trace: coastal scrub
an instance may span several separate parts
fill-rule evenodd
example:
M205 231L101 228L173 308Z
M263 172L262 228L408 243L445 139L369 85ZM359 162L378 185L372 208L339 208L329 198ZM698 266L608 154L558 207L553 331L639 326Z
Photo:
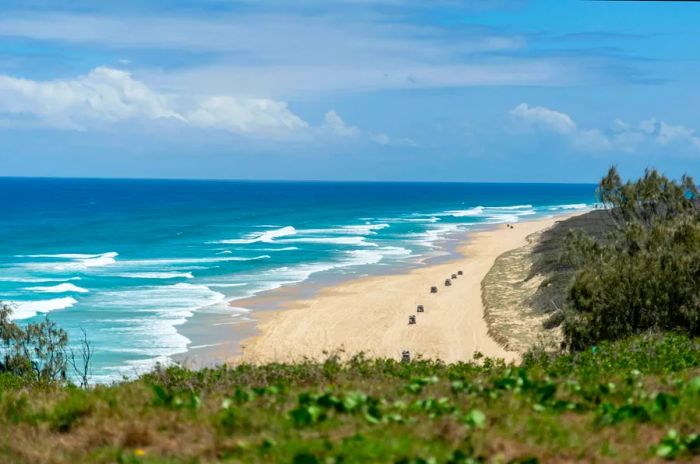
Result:
M246 365L193 371L179 367L161 368L136 380L84 389L56 384L23 384L10 375L0 376L0 462L117 462L140 463L211 462L278 462L303 463L380 462L429 463L609 461L632 462L700 458L697 435L700 421L700 341L683 335L648 334L571 354L528 353L519 366L489 359L453 364L419 360L404 364L393 360L354 358L344 363L333 357L321 363Z

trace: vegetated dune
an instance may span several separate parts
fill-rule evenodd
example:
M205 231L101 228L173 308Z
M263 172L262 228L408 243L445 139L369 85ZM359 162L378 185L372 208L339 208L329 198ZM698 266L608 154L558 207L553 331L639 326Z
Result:
M581 215L574 216L558 222L548 229L538 231L528 236L526 245L500 255L482 282L482 295L486 320L489 327L489 334L508 350L524 353L531 347L537 345L554 348L558 346L562 339L560 327L562 320L562 309L566 300L568 286L575 271L562 259L569 231L580 230L602 241L613 225L608 211L594 210Z

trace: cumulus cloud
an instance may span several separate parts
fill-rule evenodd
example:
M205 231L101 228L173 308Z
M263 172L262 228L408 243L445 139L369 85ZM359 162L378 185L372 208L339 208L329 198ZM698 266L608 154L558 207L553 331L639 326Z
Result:
M200 127L227 130L243 133L265 133L309 128L308 124L298 116L290 111L285 102L266 99L244 99L228 96L216 96L202 99L196 108L186 113L185 119L192 125Z
M382 133L374 134L347 123L335 110L328 110L321 125L312 126L291 110L285 101L227 95L200 96L196 95L168 94L155 90L125 71L104 67L99 67L77 78L47 81L37 81L0 75L0 124L4 127L38 125L55 129L84 131L106 127L119 123L169 122L203 130L220 130L242 135L266 137L295 137L306 140L328 137L344 138L351 137L372 141L381 145L416 146L410 139L394 139Z
M82 129L85 122L98 120L112 122L139 117L149 119L184 119L181 115L171 109L165 97L154 92L142 83L131 78L128 73L108 68L97 68L88 74L72 80L58 80L42 82L16 78L4 75L0 76L0 112L9 115L33 117L49 125L61 128Z
M674 125L652 118L640 122L636 124L630 124L620 120L616 120L612 127L606 130L596 129L581 129L570 116L565 113L548 108L539 106L532 107L525 103L521 103L511 110L510 114L517 122L520 129L534 133L547 133L556 135L571 143L574 148L583 151L594 151L613 150L631 152L635 152L651 145L664 146L673 146L679 149L700 153L700 138L694 130L682 125Z
M577 130L576 124L567 114L543 107L530 107L527 103L522 103L511 110L511 114L533 128L548 130L565 134L571 133Z
M676 144L681 144L690 145L700 152L700 136L697 135L696 131L682 125L674 125L652 118L639 123L638 129L628 128L625 132L630 132L639 131L648 137L652 137L659 143L663 145Z
M333 134L344 137L359 135L360 131L358 127L349 125L341 118L335 110L330 110L325 115L325 122L323 128Z
M226 96L193 97L182 95L169 95L154 90L125 71L100 66L85 75L72 79L45 81L36 81L0 75L0 114L6 119L33 120L40 124L59 129L86 130L96 126L124 121L147 120L158 120L171 121L202 129L217 129L242 134L273 135L308 128L308 123L292 112L285 102L266 99L257 99Z
M538 106L532 107L525 103L521 103L510 111L510 115L516 119L525 130L536 132L538 131L558 134L566 138L577 148L583 150L595 150L606 149L610 147L610 142L603 133L596 129L585 130L580 128L569 115L549 108Z

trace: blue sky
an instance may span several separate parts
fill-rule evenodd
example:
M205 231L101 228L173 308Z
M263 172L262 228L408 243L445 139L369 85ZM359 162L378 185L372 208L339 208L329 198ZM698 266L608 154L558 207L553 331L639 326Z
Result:
M75 1L3 0L0 4L0 175L192 178L595 182L614 163L629 177L652 165L675 177L684 172L700 175L700 92L697 85L700 68L700 3L492 0L325 0Z

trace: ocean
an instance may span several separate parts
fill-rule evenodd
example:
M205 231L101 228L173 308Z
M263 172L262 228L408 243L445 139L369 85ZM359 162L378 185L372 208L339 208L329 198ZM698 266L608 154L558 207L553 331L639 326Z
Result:
M93 380L104 382L134 375L187 350L191 341L177 329L198 312L212 310L230 317L232 322L250 320L250 309L227 305L231 300L255 296L282 286L303 283L313 276L345 278L416 265L449 253L451 243L466 232L498 223L510 223L591 207L594 201L594 184L390 183L83 179L0 178L2 226L0 230L0 300L13 307L13 318L22 324L47 315L67 330L75 342L84 328L95 347Z

